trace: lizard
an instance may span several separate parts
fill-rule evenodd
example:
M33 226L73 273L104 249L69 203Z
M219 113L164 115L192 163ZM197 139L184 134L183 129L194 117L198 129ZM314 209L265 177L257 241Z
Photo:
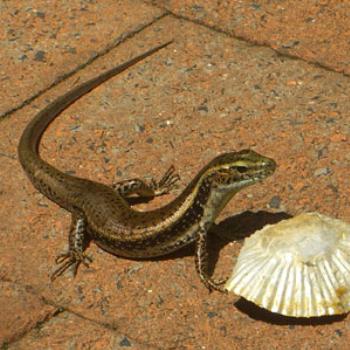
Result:
M49 199L71 213L71 225L68 237L68 250L57 256L56 262L58 266L51 276L52 281L70 268L76 276L80 264L88 266L93 260L84 252L92 240L102 249L117 256L132 259L145 259L163 256L178 250L187 245L195 243L195 266L200 279L209 290L223 291L223 281L213 279L208 273L208 233L218 215L235 194L243 188L262 180L274 172L276 164L273 159L263 156L250 149L220 154L201 169L178 196L163 207L143 212L132 207L132 197L149 200L169 192L175 187L179 177L172 165L158 183L153 179L149 182L136 178L115 183L110 186L84 178L77 177L63 172L46 162L40 155L39 149L41 138L51 122L72 104L99 85L170 44L171 41L155 47L73 88L50 103L44 108L28 123L23 132L18 147L18 158L25 172L36 189Z

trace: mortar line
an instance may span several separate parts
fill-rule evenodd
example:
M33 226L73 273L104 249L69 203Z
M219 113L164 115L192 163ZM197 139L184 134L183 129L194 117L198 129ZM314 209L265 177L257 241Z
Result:
M112 325L107 322L100 321L86 316L76 311L74 311L68 307L64 307L59 305L55 302L45 298L46 297L42 297L42 301L47 305L49 305L57 309L55 313L50 316L52 316L50 319L57 316L62 313L65 312L69 314L71 314L78 318L91 323L100 327L107 329L112 332L117 332L116 336L117 335L123 336L127 337L130 341L135 343L139 345L142 345L149 346L149 344L142 342L138 341L137 338L135 338L131 336L127 333L120 329L119 328L118 326ZM160 348L158 348L154 350L160 350ZM45 320L48 321L50 320Z
M189 18L185 16L176 14L161 6L154 6L161 9L165 12L150 22L137 28L131 32L125 32L115 39L112 44L103 49L97 54L75 68L71 71L56 78L54 82L47 87L37 92L37 93L26 99L18 105L0 115L0 121L8 117L15 112L25 107L48 91L69 78L92 63L99 58L104 56L124 42L151 26L158 21L169 15L177 19L183 20L206 28L229 37L254 46L259 47L268 48L275 52L279 56L294 60L298 60L311 65L317 68L322 69L337 74L339 74L345 77L350 77L350 74L343 71L338 71L326 65L316 61L310 61L298 56L275 49L266 44L262 44L253 40L249 40L245 37L230 33L214 25L209 25L199 20Z
M298 60L324 70L338 74L346 77L350 77L350 74L343 71L338 71L326 65L316 61L310 61L296 55L290 54L292 53L287 53L281 50L276 49L266 44L259 43L258 41L250 40L242 36L236 34L232 34L214 25L209 25L199 20L193 19L182 15L176 14L162 7L157 7L163 10L166 10L168 14L177 19L186 21L203 27L239 41L243 42L252 46L264 48L268 48L275 52L279 56L294 60Z
M36 329L43 326L56 317L64 313L72 314L78 318L91 323L100 327L107 329L112 332L118 332L116 335L124 336L137 345L141 345L150 346L149 344L139 341L135 338L124 332L117 327L110 324L106 322L96 320L88 317L67 307L58 304L42 295L42 293L37 290L30 285L26 285L21 283L14 283L11 279L4 277L1 277L0 280L2 282L12 283L15 285L21 286L26 289L29 294L33 295L39 299L44 304L53 307L55 311L47 313L43 319L37 320L33 326L25 330L18 334L12 339L10 341L0 342L0 349L5 348L10 345L13 345L18 342L24 338ZM160 348L155 348L155 350L160 350Z
M149 22L145 24L137 26L131 31L126 31L120 35L104 48L100 51L88 59L83 63L79 65L70 71L59 76L49 85L43 89L39 90L38 92L26 99L16 106L6 111L0 115L0 121L8 117L14 113L28 105L39 97L66 80L71 77L78 72L82 70L91 64L98 59L104 56L117 47L141 32L154 24L163 18L169 15L167 11L163 11L165 12L154 18Z

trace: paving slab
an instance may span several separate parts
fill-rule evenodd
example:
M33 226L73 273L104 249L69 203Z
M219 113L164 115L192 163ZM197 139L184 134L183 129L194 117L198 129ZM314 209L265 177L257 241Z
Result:
M255 44L268 46L285 55L299 58L348 75L350 74L350 61L348 53L350 49L350 2L330 1L272 1L268 0L258 1L223 1L201 0L150 0L146 3L151 3L164 9L175 15L227 33L236 37Z
M125 38L140 30L162 16L165 11L148 5L140 1L128 1L122 2L107 0L102 2L94 1L64 0L60 1L30 0L24 3L20 1L0 2L0 21L2 25L0 30L1 50L0 66L1 96L0 117L5 116L29 102L39 95L91 62L114 47Z
M49 102L77 84L158 44L174 38L173 44L99 87L69 108L49 127L43 139L42 157L61 170L108 184L118 180L137 176L142 178L159 177L173 163L182 177L177 192L138 208L144 210L163 205L177 195L203 165L219 153L246 148L251 148L276 160L279 167L273 176L262 183L246 189L234 197L220 217L210 246L215 276L229 274L242 243L239 239L268 223L276 221L287 215L316 210L345 220L350 218L349 138L350 132L348 120L350 85L348 77L299 60L281 56L271 49L247 43L193 22L166 15L129 37L73 75L1 121L0 136L0 193L3 204L0 208L0 282L20 286L40 299L39 310L49 315L41 326L46 331L39 334L35 322L18 336L15 323L12 333L0 341L13 348L38 348L38 344L48 347L51 338L64 347L69 347L69 337L73 335L78 343L86 333L88 341L87 348L97 348L99 339L106 348L125 347L164 349L313 349L346 349L350 338L348 316L297 320L272 314L234 296L208 292L199 280L194 267L193 251L191 247L169 257L150 261L135 261L114 257L91 244L87 252L95 258L90 268L81 267L75 279L68 274L51 283L49 277L54 268L55 256L66 247L70 217L68 213L39 194L28 181L17 160L16 149L20 135L28 121ZM20 312L31 314L38 306L25 302ZM7 298L9 306L23 305L14 293ZM33 65L33 76L44 72ZM5 314L6 325L13 319Z

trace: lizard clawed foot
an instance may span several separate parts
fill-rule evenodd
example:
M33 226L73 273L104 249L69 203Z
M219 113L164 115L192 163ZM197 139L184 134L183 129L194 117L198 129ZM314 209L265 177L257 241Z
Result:
M72 250L68 251L68 252L60 254L56 257L55 262L56 264L60 265L52 274L50 277L51 281L53 281L58 277L60 276L67 270L72 266L73 268L73 275L75 276L77 273L78 268L81 263L85 266L89 268L89 264L92 262L92 258L83 253L76 251Z
M175 167L172 165L165 173L159 182L153 179L151 179L150 187L154 190L155 196L161 196L161 195L169 193L170 191L176 187L176 183L180 180L180 176L175 172Z
M227 294L228 291L222 286L227 282L227 278L217 279L205 278L207 279L202 279L202 281L204 284L208 289L211 293L214 290Z

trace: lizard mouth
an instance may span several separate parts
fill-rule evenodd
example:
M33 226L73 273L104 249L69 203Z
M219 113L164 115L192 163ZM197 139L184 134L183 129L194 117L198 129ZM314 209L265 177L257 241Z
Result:
M265 163L265 165L262 169L257 175L258 175L257 177L258 179L262 179L267 177L274 173L274 170L275 172L277 166L276 162L272 159L268 159Z
M255 182L260 181L273 174L277 166L275 162L272 159L270 162L265 165L267 166L261 169L261 170L256 172L252 178L251 178L253 182Z

